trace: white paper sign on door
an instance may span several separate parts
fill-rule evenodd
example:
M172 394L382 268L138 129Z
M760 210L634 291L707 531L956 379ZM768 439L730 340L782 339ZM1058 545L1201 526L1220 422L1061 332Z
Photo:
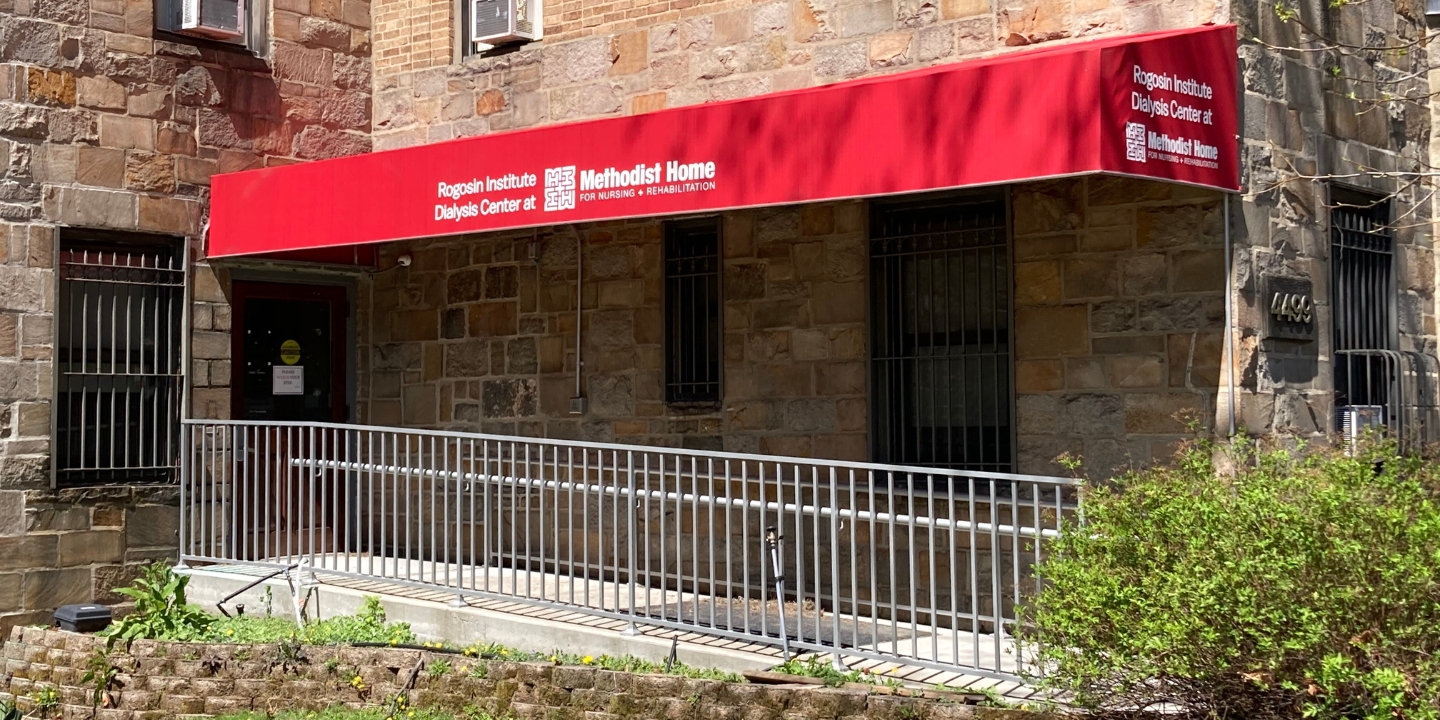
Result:
M272 395L304 395L304 366L272 366L273 380Z

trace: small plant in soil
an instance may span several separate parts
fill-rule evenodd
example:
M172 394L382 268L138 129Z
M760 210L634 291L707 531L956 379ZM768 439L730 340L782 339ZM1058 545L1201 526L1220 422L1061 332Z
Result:
M35 713L41 717L50 717L60 706L60 697L58 691L52 686L43 686L36 689L30 696L34 706Z
M110 662L108 648L95 651L87 660L86 672L83 676L81 682L91 686L92 707L112 707L113 703L109 692L115 684L119 669Z
M795 658L774 668L774 672L821 679L829 687L836 687L853 682L874 683L866 674L856 670L840 671L835 669L829 657L821 655L812 655L804 659Z

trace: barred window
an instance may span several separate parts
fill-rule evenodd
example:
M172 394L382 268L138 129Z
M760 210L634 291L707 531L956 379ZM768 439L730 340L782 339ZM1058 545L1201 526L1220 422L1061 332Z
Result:
M666 398L670 403L716 403L720 402L721 352L720 319L721 308L719 247L720 237L718 217L697 220L667 223L665 237L665 318Z
M1332 192L1331 227L1331 300L1336 403L1339 414L1338 424L1344 429L1346 409L1362 413L1371 412L1380 423L1392 422L1400 368L1395 366L1398 346L1396 310L1397 293L1394 275L1394 240L1389 227L1390 206L1384 198L1336 188Z
M872 213L870 289L871 345L871 452L876 462L910 464L970 470L1013 472L1015 452L1013 418L1014 396L1010 293L1013 279L1009 258L1008 206L1004 194L986 193L877 204Z
M59 308L56 367L55 473L59 487L120 482L173 482L177 468L182 369L180 353L185 274L180 243L76 240L62 237L59 258Z

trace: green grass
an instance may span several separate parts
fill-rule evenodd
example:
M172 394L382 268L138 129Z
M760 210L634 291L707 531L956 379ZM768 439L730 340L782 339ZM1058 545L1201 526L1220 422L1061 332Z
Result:
M249 644L272 644L295 638L308 645L331 645L358 642L373 642L395 644L414 644L416 638L408 623L389 623L376 597L367 596L357 614L329 618L308 624L303 629L287 618L242 616L218 619L209 626L205 639L214 642Z
M876 680L869 674L854 670L842 672L834 668L830 656L816 654L804 659L796 658L777 666L773 671L786 674L822 679L827 687L836 687L849 683L860 683L875 684Z
M283 711L273 714L252 711L219 716L215 720L386 720L387 712L384 708L369 708L362 710L347 709L342 706L333 706L321 711ZM397 713L396 720L497 720L488 714L472 709L461 716L442 711L429 709L409 709Z
M520 662L548 662L560 665L585 666L621 672L648 674L665 674L695 679L704 679L728 682L746 682L741 675L712 668L699 668L676 662L667 670L665 664L646 660L629 655L616 657L607 655L594 656L573 654L558 651L546 652L528 652L493 643L479 643L463 649L463 654L468 657L486 658Z

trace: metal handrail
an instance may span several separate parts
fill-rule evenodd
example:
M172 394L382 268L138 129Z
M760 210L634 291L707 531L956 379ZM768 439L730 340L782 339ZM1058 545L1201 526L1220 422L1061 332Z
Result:
M562 490L570 491L577 490L617 496L668 500L707 504L721 503L734 508L806 513L827 517L834 515L842 519L883 522L912 523L918 526L945 529L969 530L973 526L977 531L990 532L991 526L986 523L953 522L942 518L828 508L816 505L802 505L696 494L658 491L633 491L625 487L546 480L538 481L516 477L457 471L439 471L397 466L381 466L365 463L296 458L289 461L293 467L397 474L467 482L479 482ZM1020 526L999 525L994 528L1003 533L1017 532L1022 536L1033 537L1038 534L1033 529ZM1038 535L1044 537L1060 537L1057 530L1042 529ZM1066 503L1064 507L1077 508L1077 503Z

